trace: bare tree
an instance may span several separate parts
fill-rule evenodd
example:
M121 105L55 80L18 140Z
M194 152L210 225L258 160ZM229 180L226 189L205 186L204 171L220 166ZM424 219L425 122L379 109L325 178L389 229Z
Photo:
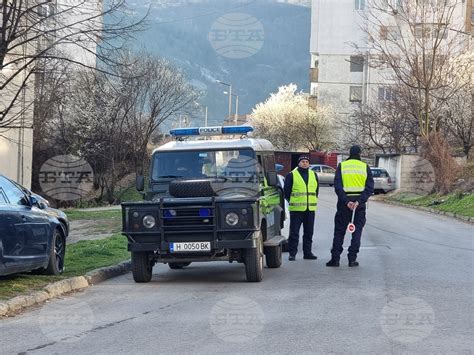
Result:
M122 59L124 65L118 66L113 76L96 72L87 72L82 75L78 84L74 87L68 107L67 119L68 123L67 133L64 138L72 148L92 165L98 185L109 203L114 202L114 195L117 182L130 173L142 170L147 160L148 149L152 136L164 122L174 117L177 113L192 110L194 101L199 98L199 93L187 83L184 76L167 62L149 55L142 54L137 57L129 55Z
M366 13L366 25L365 30L368 36L371 55L377 57L391 69L387 79L402 89L404 107L411 116L416 118L421 141L422 155L430 161L435 171L435 190L442 192L449 191L455 178L456 164L450 154L450 148L439 130L443 119L442 108L461 88L457 80L460 67L452 64L451 58L466 51L466 37L462 32L462 17L457 16L457 12L461 7L461 2L457 0L422 0L418 1L408 0L372 0Z
M0 127L12 127L24 110L29 109L33 95L29 85L35 74L45 69L49 62L68 62L79 66L103 70L116 64L113 53L119 48L121 43L135 31L141 29L142 19L136 20L129 16L124 0L108 0L105 10L101 1L92 1L80 0L72 3L47 0L1 0L0 5L0 87L1 99L0 106ZM28 102L22 108L17 104L20 100ZM107 23L103 22L103 16L107 16Z

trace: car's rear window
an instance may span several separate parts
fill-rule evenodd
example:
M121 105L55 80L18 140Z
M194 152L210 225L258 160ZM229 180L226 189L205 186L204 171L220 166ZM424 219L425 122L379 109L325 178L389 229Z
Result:
M380 169L372 169L372 173L373 177L389 177L388 172L386 170Z

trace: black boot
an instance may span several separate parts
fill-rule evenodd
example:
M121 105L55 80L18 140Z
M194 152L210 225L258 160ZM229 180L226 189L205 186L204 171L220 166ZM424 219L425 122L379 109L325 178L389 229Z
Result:
M295 255L289 255L289 259L287 260L291 261L295 261Z
M355 260L349 260L348 266L351 267L355 267L359 266L359 263Z
M317 256L310 252L311 253L304 254L304 258L303 256L304 259L313 260L317 260Z
M332 259L326 263L326 266L329 267L339 267L339 260L334 258L330 258Z

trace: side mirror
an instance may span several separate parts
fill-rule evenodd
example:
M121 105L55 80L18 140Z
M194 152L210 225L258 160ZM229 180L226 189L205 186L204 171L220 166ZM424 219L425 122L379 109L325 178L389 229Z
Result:
M136 187L137 191L142 192L144 191L144 187L145 183L144 180L144 176L142 175L137 175L136 180Z
M270 186L277 186L278 184L278 182L277 173L274 171L270 172L267 172L266 174L267 184Z
M285 165L279 164L275 164L276 173L277 172L279 172L283 170L284 166Z
M29 196L30 205L38 207L40 209L45 209L47 206L44 202L40 200L35 196Z

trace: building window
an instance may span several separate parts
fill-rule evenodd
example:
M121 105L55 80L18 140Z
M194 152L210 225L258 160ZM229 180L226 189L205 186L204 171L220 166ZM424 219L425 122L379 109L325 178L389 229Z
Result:
M350 94L349 101L352 102L362 102L362 86L350 86Z
M364 57L360 56L350 56L350 72L363 72L364 61Z
M364 10L365 8L365 0L355 0L355 10Z
M396 99L396 93L389 87L379 87L378 90L378 100L381 101L395 101Z
M401 37L401 31L399 27L397 26L386 26L382 25L379 29L379 35L381 40L399 40Z
M437 23L419 23L421 24L416 24L415 29L415 38L420 39L424 38L425 39L437 39L441 38L446 39L448 34L447 26L445 24Z

